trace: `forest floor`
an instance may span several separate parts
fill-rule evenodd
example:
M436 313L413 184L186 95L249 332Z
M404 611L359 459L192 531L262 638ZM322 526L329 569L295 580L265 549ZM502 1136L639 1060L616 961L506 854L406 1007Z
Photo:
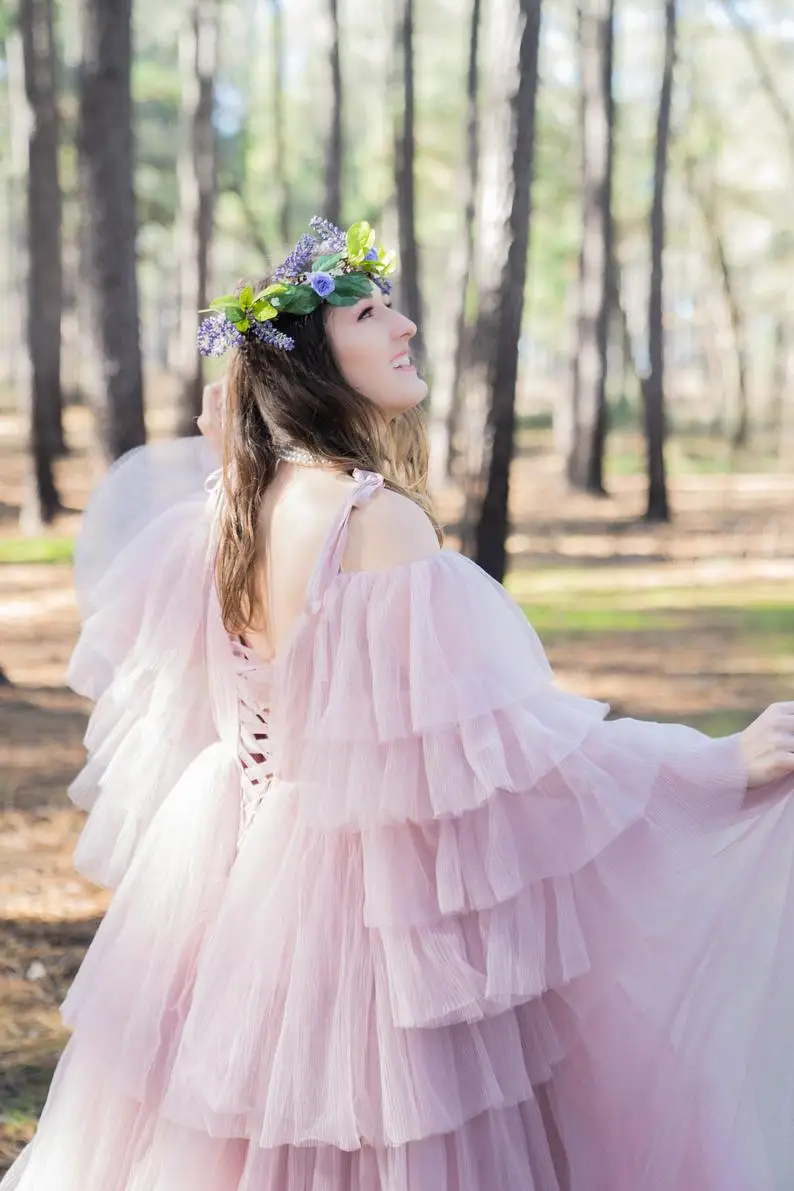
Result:
M514 473L510 589L523 605L547 647L562 686L611 702L618 713L681 720L718 734L740 728L768 702L794 695L794 477L762 460L736 460L733 470L715 468L713 447L703 441L686 450L674 443L671 493L675 519L671 526L649 526L642 521L643 483L635 468L642 455L636 438L615 437L609 470L610 497L600 500L567 494L546 434L526 432ZM65 687L64 670L78 631L69 560L81 510L96 473L89 463L87 422L81 410L70 409L67 430L75 452L59 465L59 484L70 510L46 536L32 541L19 537L17 525L25 468L20 426L12 416L0 417L0 662L12 684L0 687L0 1171L30 1136L65 1036L57 1010L107 903L107 896L74 873L70 859L83 816L67 802L66 788L80 767L88 705Z

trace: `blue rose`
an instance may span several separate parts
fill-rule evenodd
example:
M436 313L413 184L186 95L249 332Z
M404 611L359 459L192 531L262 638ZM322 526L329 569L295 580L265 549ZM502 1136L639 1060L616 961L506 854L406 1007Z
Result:
M325 298L335 290L335 282L333 277L327 272L320 271L309 273L307 277L308 283L311 287L321 298Z

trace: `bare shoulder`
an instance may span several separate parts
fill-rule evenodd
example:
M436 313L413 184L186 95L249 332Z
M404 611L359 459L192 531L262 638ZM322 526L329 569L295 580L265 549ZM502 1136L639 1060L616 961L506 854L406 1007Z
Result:
M363 506L355 510L351 517L348 542L343 563L344 570L383 570L428 558L439 552L439 545L434 526L423 510L412 500L391 490L381 489Z

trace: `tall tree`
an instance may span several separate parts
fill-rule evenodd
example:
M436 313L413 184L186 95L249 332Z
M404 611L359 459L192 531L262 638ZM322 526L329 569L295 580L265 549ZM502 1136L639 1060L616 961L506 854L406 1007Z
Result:
M788 104L764 56L756 33L750 20L738 8L735 0L722 0L722 5L742 40L753 63L760 84L777 115L787 139L791 161L794 163L794 112Z
M282 0L271 0L273 70L272 93L275 147L275 176L273 181L278 214L278 229L282 247L286 248L290 239L290 191L286 164L285 131L284 76L284 62L285 58L283 13Z
M463 226L449 291L449 340L436 373L433 388L431 432L431 459L435 478L440 481L452 475L459 448L458 435L463 387L463 375L469 344L470 327L467 316L467 306L472 278L476 205L479 168L479 49L482 9L482 0L472 0L471 6L466 97L467 122L466 165L462 187L464 203Z
M179 40L182 87L182 140L178 165L179 202L178 223L178 254L180 307L178 329L179 343L178 360L179 384L177 425L180 436L197 432L196 419L201 411L203 380L202 362L196 347L196 334L200 311L207 307L208 268L216 190L217 163L213 120L214 92L218 53L219 0L191 0Z
M134 182L134 142L131 88L132 40L132 0L80 0L81 57L79 75L78 163L82 219L81 236L81 279L84 290L91 359L90 395L96 416L99 443L106 458L114 459L145 441L138 288L136 273L136 216Z
M414 342L417 354L421 355L423 350L422 327L422 306L418 247L416 235L415 200L415 91L414 58L414 0L395 0L396 19L395 36L395 60L399 67L397 76L400 80L395 116L395 175L401 273L400 282L403 310L417 325L419 332Z
M667 521L670 517L666 478L664 446L666 439L664 377L665 351L664 318L664 252L666 241L666 218L665 203L674 74L676 58L677 0L664 0L665 21L664 60L658 107L655 148L653 200L650 217L651 262L648 313L649 373L643 386L643 397L648 469L648 483L646 519L656 521Z
M338 0L329 0L330 36L331 109L326 151L325 188L325 216L336 224L341 224L342 190L342 160L343 156L342 81L340 49L340 33Z
M490 175L484 197L479 248L480 259L487 255L499 262L496 288L481 291L477 334L480 358L485 361L487 381L487 408L481 476L482 498L476 523L475 544L477 562L500 582L506 571L506 543L509 520L509 482L515 442L515 402L518 368L518 349L523 313L529 244L542 0L500 0L492 6L489 62L492 76L501 91L501 101L491 107L489 125L485 133L489 150L482 160Z
M56 62L52 0L19 0L18 22L22 45L27 142L27 228L25 257L27 269L26 335L29 359L28 377L30 424L31 479L22 518L28 529L52 521L61 506L54 478L53 460L63 447L61 366L62 267L61 262L61 195L58 171L59 128L56 86Z
M578 45L581 83L581 139L582 165L581 184L582 226L577 303L577 331L572 360L571 433L567 459L567 475L571 486L597 495L604 494L603 464L607 424L606 392L610 314L613 286L611 278L613 251L612 185L614 148L614 118L613 77L615 0L581 0L577 8Z

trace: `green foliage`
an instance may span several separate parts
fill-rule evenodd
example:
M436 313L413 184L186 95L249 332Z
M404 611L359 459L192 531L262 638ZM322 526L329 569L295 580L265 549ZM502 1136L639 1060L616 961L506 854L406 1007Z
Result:
M42 537L25 539L15 538L0 538L0 564L57 564L70 563L73 558L75 539L68 537Z

